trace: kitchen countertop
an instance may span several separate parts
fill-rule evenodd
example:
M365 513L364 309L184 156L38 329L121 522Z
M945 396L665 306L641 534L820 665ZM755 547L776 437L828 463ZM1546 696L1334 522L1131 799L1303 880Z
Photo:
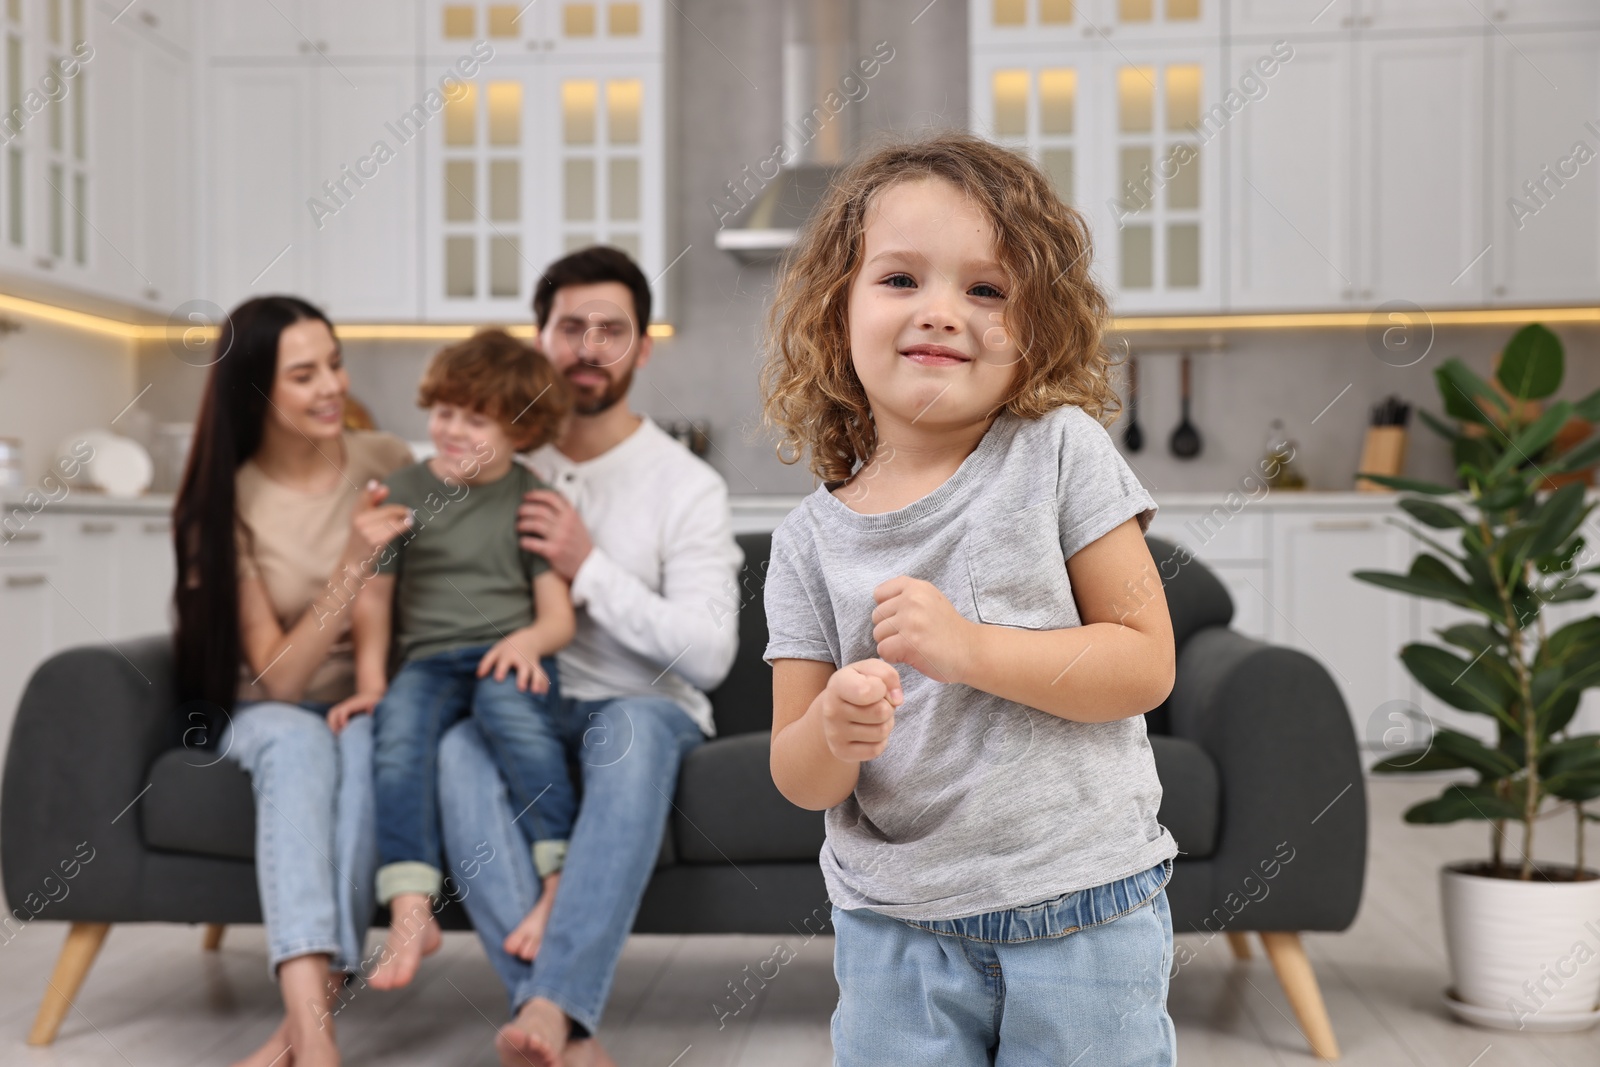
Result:
M35 489L0 489L0 514L9 515L15 510L31 513L85 513L141 515L170 515L175 501L174 495L154 493L132 498L119 498L80 488L72 488L62 497L60 487L50 491ZM42 499L43 507L33 507ZM27 499L31 494L35 495L32 503Z

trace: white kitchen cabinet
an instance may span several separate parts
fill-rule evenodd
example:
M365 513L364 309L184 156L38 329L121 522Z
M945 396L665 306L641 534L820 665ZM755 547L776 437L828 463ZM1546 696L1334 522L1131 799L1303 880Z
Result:
M118 547L124 521L114 516L82 514L45 514L36 521L54 528L60 555L49 584L57 600L49 643L53 649L104 643L116 639L116 619L122 553Z
M1274 642L1303 650L1325 664L1346 700L1358 741L1367 742L1370 722L1396 701L1415 700L1414 686L1397 656L1415 631L1413 602L1408 598L1353 579L1354 570L1372 569L1403 572L1410 562L1409 535L1383 520L1382 513L1317 512L1285 509L1273 515L1271 604Z
M206 171L203 206L208 225L206 271L209 298L228 309L247 296L267 292L312 293L311 224L305 201L319 192L313 177L315 70L289 66L214 66L208 73L206 129L213 148L201 160Z
M1254 73L1265 94L1246 102L1221 131L1217 143L1227 147L1229 162L1229 308L1239 310L1344 306L1355 300L1354 209L1352 49L1348 40L1302 40L1281 45L1262 39L1232 46L1229 67L1235 86L1246 72ZM1256 63L1264 61L1273 74L1265 78ZM1290 49L1288 61L1280 61L1286 48Z
M1494 37L1490 43L1491 68L1490 213L1494 246L1487 258L1491 265L1493 302L1520 305L1542 302L1590 302L1600 290L1600 30L1518 31Z
M419 9L416 0L207 0L203 7L209 55L214 59L291 58L298 56L323 56L337 62L339 58L412 58L417 54Z
M1268 34L1292 39L1296 46L1308 38L1348 31L1355 24L1357 0L1229 0L1228 31L1232 36Z
M1226 588L1235 607L1231 627L1248 636L1267 641L1273 636L1269 593L1271 576L1268 564L1268 515L1240 495L1221 495L1217 504L1208 506L1174 505L1160 507L1148 533L1182 546L1191 556L1213 572Z
M1081 89L1103 61L1096 46L1079 44L1069 48L991 50L974 57L971 72L971 109L974 127L992 140L1027 153L1050 179L1059 197L1090 217L1103 205L1091 202L1092 190L1085 186L1083 169L1093 157L1099 132L1084 108Z
M171 606L175 588L175 561L171 520L164 516L136 516L123 519L123 532L118 542L120 564L113 627L120 639L170 632L173 626Z
M1427 307L1482 305L1487 296L1489 238L1486 233L1483 171L1486 118L1485 43L1481 35L1358 37L1356 45L1356 142L1357 300L1364 307L1401 299Z
M1354 26L1378 31L1399 30L1445 30L1482 31L1487 27L1484 4L1459 0L1354 0Z
M594 243L614 244L636 258L647 277L657 278L672 258L664 247L664 76L660 62L644 59L603 63L582 59L494 61L429 130L424 221L425 309L431 320L524 319L537 271L564 253Z
M335 320L414 319L418 314L416 222L418 178L423 156L422 137L397 125L425 95L412 64L350 65L344 73L320 65L279 64L212 66L207 128L218 150L208 153L207 207L210 298L223 307L265 292L305 292Z
M1216 34L1220 29L1223 0L974 0L969 6L969 28L975 44L1001 46L1058 44L1087 39L1134 40L1192 39Z
M1591 0L1490 0L1483 9L1493 24L1507 28L1564 25L1573 27L1580 26L1600 27L1600 7Z
M194 296L193 272L197 248L195 238L194 168L173 161L194 159L192 62L136 29L131 16L113 21L114 14L97 8L93 28L94 58L81 75L91 103L93 148L99 179L92 184L90 213L97 221L90 240L97 287L105 296L167 312Z
M53 620L60 606L60 598L50 586L50 566L42 560L30 563L0 563L0 762L2 766L18 702L32 671L51 651Z
M548 0L537 4L426 1L424 39L430 56L457 56L475 40L485 40L510 54L600 58L660 56L666 33L665 19L671 10L659 0Z
M140 0L131 6L126 0L94 0L103 12L118 23L137 27L138 31L176 51L186 54L194 52L194 0Z

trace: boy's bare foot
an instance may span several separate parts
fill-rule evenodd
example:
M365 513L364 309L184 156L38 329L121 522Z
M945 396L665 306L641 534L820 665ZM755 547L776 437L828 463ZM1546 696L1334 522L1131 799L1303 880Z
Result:
M523 1005L514 1020L500 1028L495 1043L502 1067L563 1067L563 1054L566 1049L570 1023L564 1012L555 1003L543 998L534 998Z
M286 1018L259 1048L243 1059L236 1062L232 1067L289 1067L294 1062L289 1040L289 1024Z
M399 989L412 981L422 958L437 951L442 943L442 933L433 916L430 898L425 894L399 894L390 903L392 920L385 946L377 966L368 980L372 987L382 990Z
M544 877L539 899L522 921L508 934L503 943L503 948L510 954L530 962L537 956L553 905L561 874L557 872Z
M616 1063L604 1050L597 1038L592 1037L573 1041L568 1045L561 1062L563 1067L617 1067Z

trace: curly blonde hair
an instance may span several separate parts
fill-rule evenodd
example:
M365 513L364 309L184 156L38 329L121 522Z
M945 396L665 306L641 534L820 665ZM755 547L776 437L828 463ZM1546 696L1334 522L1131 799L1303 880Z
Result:
M877 435L866 394L853 369L849 343L848 296L863 257L865 218L879 193L898 183L930 178L946 180L980 207L995 230L997 256L1009 279L1004 327L1021 345L1021 368L1000 409L1024 418L1035 418L1064 405L1078 405L1105 425L1121 407L1109 377L1112 361L1102 342L1109 313L1108 299L1090 274L1090 235L1084 218L1060 199L1038 167L1019 154L967 133L945 132L922 139L888 144L858 159L834 180L784 261L767 321L761 381L765 422L779 431L778 456L786 464L808 455L810 470L825 483L845 481L873 452Z

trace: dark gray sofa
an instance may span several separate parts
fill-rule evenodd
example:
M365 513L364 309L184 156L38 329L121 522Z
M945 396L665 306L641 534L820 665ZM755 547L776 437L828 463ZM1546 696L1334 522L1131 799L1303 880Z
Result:
M1338 1052L1297 933L1344 930L1353 920L1361 898L1366 854L1366 804L1356 740L1344 702L1324 668L1300 652L1257 642L1228 629L1233 603L1217 578L1196 560L1177 566L1173 546L1151 537L1148 542L1163 573L1179 653L1175 691L1146 721L1164 793L1159 815L1182 849L1168 890L1175 930L1226 934L1236 955L1249 954L1245 931L1259 932L1314 1049L1329 1058ZM84 841L95 851L64 898L45 907L40 916L75 923L49 994L30 1041L49 1043L110 924L147 921L209 923L212 947L225 924L261 922L253 866L254 807L247 775L230 761L200 768L193 753L177 747L170 641L155 636L122 645L68 649L39 666L26 688L13 728L0 799L0 861L9 906L21 909ZM825 931L829 905L816 858L823 839L822 815L794 808L777 791L769 776L770 671L761 658L767 637L761 589L770 544L766 534L740 536L746 558L738 662L712 698L719 735L686 757L657 867L633 927L637 933L789 933ZM465 926L464 914L452 906L443 914L447 926Z

